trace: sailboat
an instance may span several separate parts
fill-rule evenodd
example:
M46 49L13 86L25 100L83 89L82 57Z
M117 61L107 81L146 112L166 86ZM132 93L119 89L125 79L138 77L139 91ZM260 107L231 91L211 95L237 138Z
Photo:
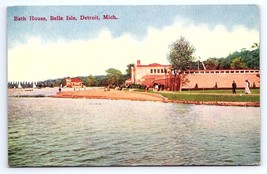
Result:
M20 83L19 81L18 88L21 89L22 87Z
M35 82L33 82L33 88L36 88ZM37 83L36 82L36 84L37 84Z

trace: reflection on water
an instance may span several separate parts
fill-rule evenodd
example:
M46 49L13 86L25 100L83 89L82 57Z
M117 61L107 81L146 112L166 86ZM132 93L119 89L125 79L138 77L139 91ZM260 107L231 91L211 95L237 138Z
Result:
M114 100L65 99L51 98L9 98L8 109L9 123L8 127L9 135L9 166L103 166L126 165L251 165L260 163L260 109L258 108L186 105L155 102L149 102Z

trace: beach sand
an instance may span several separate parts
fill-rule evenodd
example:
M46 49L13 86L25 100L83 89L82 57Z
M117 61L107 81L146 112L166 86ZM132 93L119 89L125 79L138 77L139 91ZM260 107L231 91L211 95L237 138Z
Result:
M203 105L209 105L230 106L235 106L256 107L260 107L260 103L258 102L223 102L215 101L217 102L212 101L208 102L196 101L185 101L169 100L161 95L159 94L149 93L143 92L129 91L121 90L123 91L115 90L111 89L110 91L104 91L104 88L100 88L98 89L85 90L75 91L67 91L61 92L56 95L49 97L62 98L74 98L95 99L106 99L121 100L125 100L146 101L154 101L170 103L192 104Z
M78 98L97 99L105 99L124 100L129 100L148 101L164 101L164 97L158 94L147 93L141 92L137 92L129 91L121 90L123 91L115 90L111 89L110 91L104 91L104 88L99 88L101 89L82 90L78 91L68 91L57 93L57 95L51 97L64 98Z

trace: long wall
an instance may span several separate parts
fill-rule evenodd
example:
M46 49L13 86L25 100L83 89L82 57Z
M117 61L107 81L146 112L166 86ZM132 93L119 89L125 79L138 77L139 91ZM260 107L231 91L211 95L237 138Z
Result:
M198 88L213 88L216 86L216 82L218 88L231 88L232 82L235 81L237 85L238 88L244 88L245 86L245 80L249 80L251 87L252 87L254 83L256 87L260 87L260 85L259 70L204 70L206 71L202 70L198 71L185 72L185 77L187 78L189 82L184 85L183 86L184 89L189 88L195 88L195 87L197 83Z
M188 82L182 85L182 89L191 89L195 88L197 83L198 88L215 88L216 85L218 89L219 88L232 88L232 82L235 81L238 88L245 88L245 80L249 80L251 87L260 87L260 70L191 70L183 73ZM174 80L174 74L169 74L171 73L171 65L163 65L155 63L147 65L142 65L139 59L136 64L131 68L131 83L140 84L148 86L153 86L154 83L160 84L165 86L165 89L169 89L174 88L174 82L177 83L177 80Z

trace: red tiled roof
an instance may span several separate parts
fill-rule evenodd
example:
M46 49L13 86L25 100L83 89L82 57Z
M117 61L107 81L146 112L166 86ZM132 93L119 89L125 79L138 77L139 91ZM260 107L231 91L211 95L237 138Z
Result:
M76 77L77 78L73 78L72 77L71 82L82 82L81 79Z
M160 67L158 66L163 67L171 67L171 65L163 65L155 63L147 65L137 65L137 67Z

